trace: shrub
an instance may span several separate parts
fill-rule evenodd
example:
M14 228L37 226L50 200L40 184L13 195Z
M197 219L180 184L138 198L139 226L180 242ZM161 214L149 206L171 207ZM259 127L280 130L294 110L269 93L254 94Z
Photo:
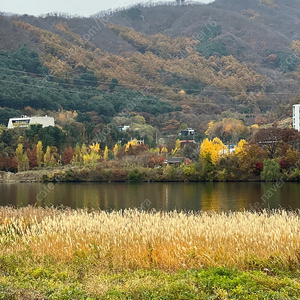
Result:
M63 181L71 182L76 181L78 180L77 175L73 170L68 170L64 172L63 177Z
M115 169L113 172L113 181L118 182L123 182L127 181L128 176L128 172L126 170L122 169Z
M189 165L185 165L183 169L183 175L185 180L192 181L200 181L204 180L204 173L205 175L204 165L200 162L198 163L191 164Z
M280 166L281 166L281 170L286 170L287 168L287 163L285 159L281 159L279 162Z
M135 182L137 182L141 181L141 175L138 169L136 169L138 168L134 169L130 172L129 172L128 176L128 180Z
M289 175L288 176L289 181L300 181L300 170L297 168Z
M280 164L273 159L269 159L264 162L263 170L260 175L262 180L265 181L275 181L279 180L282 176L281 172L280 171L281 167Z
M216 177L217 181L219 181L223 182L227 180L227 176L228 174L226 169L222 169L222 170L217 171Z
M113 171L110 169L102 169L104 170L100 170L102 171L100 172L102 176L104 182L109 182L113 180Z
M263 170L263 163L259 162L258 161L255 165L254 172L255 175L260 176L260 175Z

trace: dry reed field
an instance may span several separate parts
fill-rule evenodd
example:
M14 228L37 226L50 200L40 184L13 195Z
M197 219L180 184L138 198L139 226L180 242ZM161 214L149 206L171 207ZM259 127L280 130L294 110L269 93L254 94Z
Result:
M244 212L221 213L205 212L191 213L175 212L146 212L135 210L118 211L114 212L75 210L62 210L51 208L40 208L28 207L18 209L3 207L0 210L0 255L10 255L20 251L30 250L36 260L50 255L57 261L71 261L76 255L95 257L101 270L118 270L155 269L166 271L173 271L179 269L184 269L212 267L236 267L240 269L252 268L255 260L276 260L281 266L300 265L300 221L298 212L275 211L271 212L265 211L260 213Z

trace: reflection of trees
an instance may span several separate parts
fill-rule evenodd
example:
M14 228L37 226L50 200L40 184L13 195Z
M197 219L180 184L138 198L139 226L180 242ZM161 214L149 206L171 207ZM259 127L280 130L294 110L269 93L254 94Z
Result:
M206 183L205 186L204 190L204 194L202 198L202 210L205 211L213 210L216 211L220 211L221 201L221 195L219 190L217 189L215 184L213 183Z
M180 198L185 200L180 202L182 203L182 204L186 210L190 210L197 211L201 209L201 196L199 200L199 190L203 184L204 183L189 183L187 184L183 184L182 187L182 194Z
M16 193L16 198L15 196L16 201L16 205L17 207L24 206L28 205L28 196L29 198L28 191L28 187L27 185L17 184L15 185Z
M289 182L291 183L285 183L283 187L281 189L282 193L281 191L282 198L281 196L281 206L287 208L291 208L295 209L300 207L299 192L299 187L300 187L299 183L293 182Z
M280 208L281 202L281 189L277 188L275 184L270 182L271 183L261 183L261 189L262 193L259 199L256 200L260 202L261 204L262 202L262 208ZM265 201L265 203L262 199L262 196Z
M97 186L95 185L86 184L82 185L81 184L77 186L76 190L76 194L75 197L80 201L77 201L77 207L80 208L96 209L99 208L99 197L97 191Z
M249 209L249 204L258 200L256 199L260 199L261 195L261 191L259 187L259 183L231 183L230 186L233 189L231 194L235 194L235 201L231 201L230 208L230 210L235 211L243 211Z
M49 190L41 201L36 201L36 196L46 189L47 184L17 184L4 186L0 187L0 192L2 196L2 205L11 204L15 206L22 206L30 204L40 206L45 205L49 206L54 205L62 205L74 208L102 209L103 210L113 209L117 210L132 207L140 207L147 198L151 201L151 206L145 208L161 210L199 210L208 211L212 210L217 211L239 211L253 207L258 202L260 208L279 208L280 205L287 208L295 208L299 207L298 195L300 185L296 183L285 183L282 188L278 189L274 183L253 183L173 183L125 184L86 183L80 184L72 184L60 183L55 185L53 189ZM261 200L263 195L266 201Z

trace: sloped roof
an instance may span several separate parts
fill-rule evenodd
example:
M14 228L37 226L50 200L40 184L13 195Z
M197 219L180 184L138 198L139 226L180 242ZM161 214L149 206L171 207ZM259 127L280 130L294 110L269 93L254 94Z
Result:
M167 161L167 163L182 163L184 159L183 157L171 157L173 158L168 158Z

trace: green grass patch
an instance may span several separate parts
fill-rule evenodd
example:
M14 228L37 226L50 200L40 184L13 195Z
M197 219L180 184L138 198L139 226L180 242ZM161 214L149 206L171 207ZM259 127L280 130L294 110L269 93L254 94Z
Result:
M300 299L300 283L298 270L283 270L271 275L266 271L251 270L247 271L220 267L197 270L179 270L175 272L166 272L158 270L112 271L104 271L97 262L86 257L68 262L59 262L49 257L39 259L21 254L0 257L0 299L96 299L221 299Z

